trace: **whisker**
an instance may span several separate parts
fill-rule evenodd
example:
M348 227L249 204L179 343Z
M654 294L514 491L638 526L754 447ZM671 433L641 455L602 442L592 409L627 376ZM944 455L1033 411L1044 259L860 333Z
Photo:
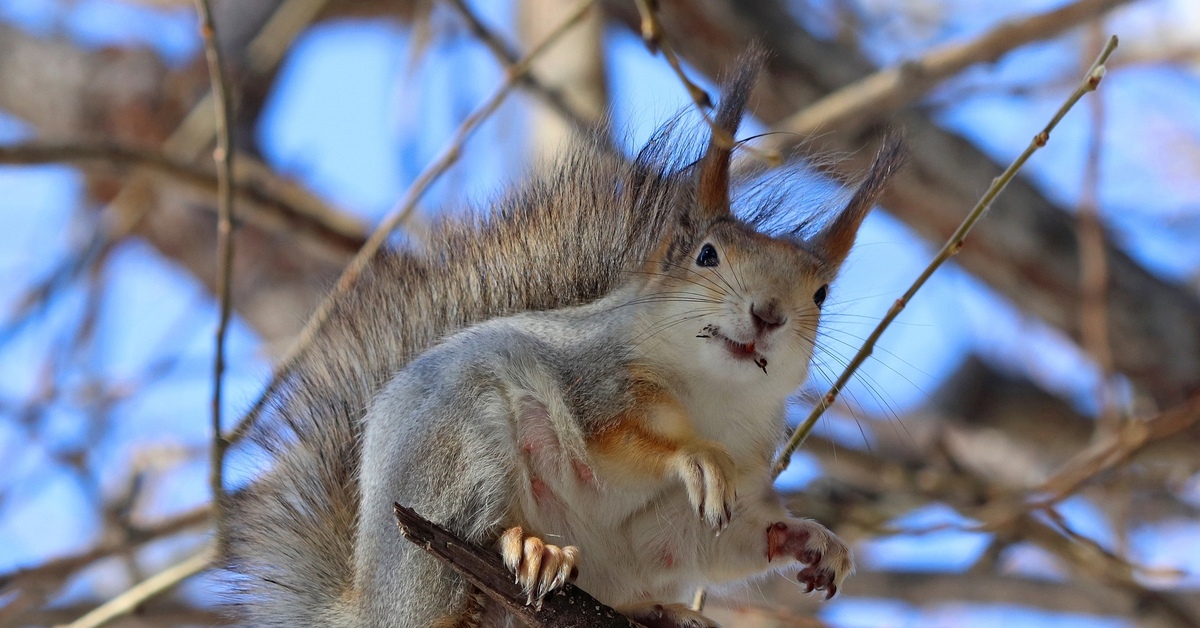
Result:
M910 442L916 442L911 433L907 428L893 406L895 400L885 393L882 386L867 372L861 370L855 373L858 383L864 386L868 391L880 404L884 409L884 415L899 424ZM827 357L833 359L844 368L848 363L835 354L826 352ZM851 390L847 389L844 391L858 406L863 407Z
M709 278L689 268L674 265L706 281L708 285L703 285L692 279L685 277L676 277L672 275L652 271L638 270L625 271L634 274L641 274L651 276L672 278L687 282L700 288L710 288L718 292L723 296L728 296L728 292Z
M693 320L709 315L713 311L702 311L698 313L688 313L669 317L663 321L659 321L655 323L647 330L632 341L635 347L639 346L650 339L654 336L674 326L688 321Z
M728 292L721 288L706 275L686 265L665 261L663 263L671 267L674 267L697 276L707 281L711 284L724 295L728 296L732 293L736 294L738 292L723 276L718 269L719 267L714 268L714 275L728 288Z
M873 453L870 448L870 441L855 411L854 406L858 406L861 410L862 405L852 391L847 389L842 392L849 397L853 404L847 403L842 404L852 419L856 424L864 441L864 445L868 450L869 453ZM830 372L822 368L821 371L823 377L832 383L833 379L830 375Z

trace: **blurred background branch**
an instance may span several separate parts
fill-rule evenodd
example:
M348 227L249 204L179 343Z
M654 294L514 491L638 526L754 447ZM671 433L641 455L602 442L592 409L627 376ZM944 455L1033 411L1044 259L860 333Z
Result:
M970 625L1191 626L1200 621L1200 434L1196 397L1200 384L1200 135L1200 14L1189 0L1028 0L981 11L966 1L658 0L654 18L688 76L711 94L723 68L754 39L770 51L770 64L752 102L751 134L811 180L786 202L819 210L834 184L862 171L885 127L905 131L914 159L869 224L831 299L809 396L822 392L881 314L961 220L962 215L1073 86L1081 59L1095 57L1094 23L1122 36L1122 53L1111 62L1101 111L1075 117L1000 198L962 253L911 305L781 480L798 512L820 519L855 541L862 565L837 602L818 607L782 577L710 596L709 610L727 625ZM215 320L216 171L205 157L215 140L207 73L192 0L45 0L0 3L0 269L0 368L0 626L63 625L202 550L209 539L204 430ZM368 234L494 86L511 81L526 94L497 107L419 204L401 239L416 242L436 209L479 205L579 133L602 133L625 152L693 100L671 69L641 43L642 17L634 0L605 0L519 78L511 68L575 6L560 0L484 2L415 0L215 0L214 19L232 84L236 196L227 414L240 415ZM219 581L202 575L140 603L108 626L221 625ZM256 452L234 452L227 472L234 487L262 469ZM1121 419L1099 429L1110 403Z

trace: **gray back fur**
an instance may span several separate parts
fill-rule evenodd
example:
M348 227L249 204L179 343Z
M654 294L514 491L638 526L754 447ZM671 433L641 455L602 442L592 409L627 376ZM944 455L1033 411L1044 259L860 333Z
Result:
M355 530L359 519L361 432L364 413L383 385L416 356L446 336L476 322L524 311L547 310L587 303L614 289L663 242L667 228L691 207L692 184L686 166L693 156L683 155L663 131L631 162L593 145L581 146L545 175L507 194L490 213L436 224L421 247L382 253L370 266L353 292L339 303L325 330L278 390L249 439L271 459L269 472L229 498L224 531L229 545L225 563L235 585L234 599L248 622L256 626L341 625L353 615Z

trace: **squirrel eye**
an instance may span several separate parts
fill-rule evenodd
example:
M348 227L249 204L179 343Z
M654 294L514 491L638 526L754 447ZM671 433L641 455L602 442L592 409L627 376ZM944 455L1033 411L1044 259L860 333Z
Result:
M814 302L818 308L821 308L828 294L828 285L826 284L820 287L815 293L813 297Z
M719 258L714 246L713 245L706 243L701 249L696 259L697 265L704 267L714 267L719 265Z

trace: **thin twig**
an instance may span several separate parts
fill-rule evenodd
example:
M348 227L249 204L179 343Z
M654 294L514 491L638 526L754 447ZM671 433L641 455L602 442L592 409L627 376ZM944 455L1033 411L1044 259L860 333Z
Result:
M830 389L815 406L807 418L794 432L776 460L774 470L776 478L790 463L791 456L811 431L822 414L836 399L849 380L874 349L876 343L882 334L934 272L946 261L961 250L967 235L1031 155L1046 144L1052 131L1066 114L1083 95L1096 89L1105 74L1105 63L1117 46L1117 36L1112 36L1079 85L1068 98L1041 132L1034 136L1029 145L1003 173L996 178L939 252L908 289L891 307Z
M710 114L713 104L709 94L687 76L672 45L665 35L665 31L657 14L658 7L657 0L635 0L641 22L641 33L643 41L651 52L661 52L671 68L685 88L697 109L711 130L713 141L722 148L731 149L737 144L736 139L714 121ZM782 162L781 152L772 148L743 144L742 148L749 154L770 166L779 166Z
M708 116L708 112L713 106L711 98L705 90L691 80L683 70L676 54L664 34L664 30L657 16L657 0L635 0L641 21L641 35L647 47L652 53L660 51L685 88L696 107L715 130L719 130ZM723 148L732 148L734 140L727 134L717 134L718 141Z
M279 224L314 237L319 241L340 251L356 252L367 237L358 221L330 206L295 183L280 177L263 164L244 154L237 154L232 186L241 210L239 218L276 229ZM133 166L177 179L184 183L216 192L218 185L217 173L212 167L162 153L108 141L82 141L52 142L35 141L0 146L0 165L29 165L64 162L100 162ZM246 205L263 209L247 214Z
M123 593L71 624L71 628L97 626L131 610L180 581L202 570L210 561L207 553L174 566ZM195 159L214 136L212 109L216 100L211 91L196 103L163 145L164 160L183 162ZM272 24L279 15L298 13L292 9L302 6L311 9L304 19L291 19L287 27L274 29L269 34L276 44L259 56L251 69L253 74L260 75L275 67L290 43L327 0L287 0L273 13ZM135 212L112 228L111 240L120 239L138 223L153 204L144 204L145 209ZM110 209L129 202L133 194L131 185L125 185L109 204ZM264 41L268 33L263 30L251 45Z
M323 328L341 298L356 285L362 273L377 254L394 230L406 222L429 187L457 161L465 143L481 123L495 111L529 69L531 62L580 21L593 6L595 0L585 0L551 33L509 69L507 77L503 84L460 125L451 141L438 158L428 166L414 182L402 200L377 227L368 240L346 267L334 288L311 317L288 352L279 362L274 375L254 404L226 439L232 444L239 441L247 435L274 392L308 350L316 336Z
M54 559L37 566L0 575L0 590L23 587L23 583L51 578L65 578L77 570L113 554L128 550L138 545L180 532L195 528L209 521L211 513L209 507L203 506L148 526L130 527L123 538L106 539L95 548L76 555Z
M63 628L97 628L118 617L131 612L146 601L170 589L185 580L205 570L211 563L213 556L212 548L205 550L150 577L96 608Z
M577 131L601 137L600 128L577 111L567 100L560 91L547 86L532 72L521 73L519 80L520 86L536 95ZM500 34L489 28L467 4L464 0L449 0L449 4L457 11L477 38L491 51L494 57L510 72L520 63L520 54L502 38Z
M276 66L290 43L329 0L287 0L276 9L271 18L251 43L251 49L259 51L254 58L251 69L254 74L264 74ZM213 106L214 93L210 90L190 111L163 144L163 152L168 159L188 160L196 158L199 154L201 146L208 143L214 136L213 116L208 112ZM131 231L151 205L147 204L144 210L127 219L115 229L120 233ZM130 189L127 185L111 202L109 206L115 206L127 200ZM251 411L251 415L255 414L265 401L265 394ZM226 447L236 441L226 438ZM241 425L247 421L243 418Z
M210 482L216 527L221 528L221 508L223 500L223 463L228 444L223 435L222 422L222 399L225 362L225 340L231 313L231 282L233 247L232 236L233 198L232 190L233 140L231 101L227 79L224 71L221 52L217 41L210 0L194 0L201 19L201 27L214 99L214 111L216 142L214 157L217 167L218 193L217 293L219 304L219 316L215 339L213 370L213 391L211 403L212 439L210 466ZM224 535L217 534L218 545Z

